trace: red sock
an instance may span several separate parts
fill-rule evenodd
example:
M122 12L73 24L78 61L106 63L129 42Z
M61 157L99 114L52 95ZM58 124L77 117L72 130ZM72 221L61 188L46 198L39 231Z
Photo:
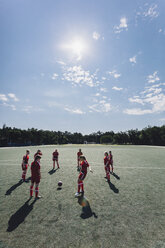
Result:
M34 196L33 195L33 186L30 186L30 197Z
M80 193L80 183L78 183L78 193Z
M37 186L35 189L35 197L38 197L39 189Z
M108 170L107 173L107 179L110 180L110 174Z

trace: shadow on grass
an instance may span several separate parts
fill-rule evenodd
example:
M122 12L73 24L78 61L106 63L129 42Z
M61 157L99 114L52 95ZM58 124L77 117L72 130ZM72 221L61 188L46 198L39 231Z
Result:
M60 187L57 187L58 192L59 191L62 190L62 187L58 186Z
M31 203L32 204L29 204L30 198L29 198L20 209L17 210L16 213L13 214L10 218L8 222L8 227L6 231L9 232L11 232L15 230L25 219L33 209L33 207L34 203L38 200L34 199Z
M109 182L108 181L109 186L112 191L114 191L114 193L119 193L119 189L117 189L113 183Z
M117 174L113 172L114 173L110 172L110 174L114 176L116 179L120 180L120 178Z
M48 172L50 175L51 175L55 173L58 169L53 169Z
M19 181L19 182L14 185L6 191L5 195L10 195L12 192L13 191L23 183L25 182L22 180ZM27 182L28 184L31 179L31 177L30 177L25 180L26 184Z
M82 196L78 198L78 202L82 207L82 212L80 216L82 219L86 219L92 217L93 215L96 219L97 218L99 217L94 213L96 212L92 212L92 210L90 206L89 202L86 197Z

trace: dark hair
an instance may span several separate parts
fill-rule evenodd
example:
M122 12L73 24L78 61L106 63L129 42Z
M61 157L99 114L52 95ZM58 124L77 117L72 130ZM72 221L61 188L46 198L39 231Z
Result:
M36 160L41 158L42 157L38 155L35 157L35 162Z

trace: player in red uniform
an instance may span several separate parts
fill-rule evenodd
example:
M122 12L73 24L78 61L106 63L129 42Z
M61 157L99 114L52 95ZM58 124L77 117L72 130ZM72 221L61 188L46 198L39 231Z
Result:
M109 162L111 167L112 173L113 175L113 156L111 151L109 151Z
M35 195L36 199L38 199L42 197L38 195L39 193L39 185L41 177L40 166L40 162L41 156L37 155L35 158L35 159L31 164L31 180L30 193L30 197L34 196L33 195L33 187L35 183Z
M78 190L76 194L75 193L75 197L83 196L84 194L84 186L83 181L85 178L87 174L87 169L89 166L89 165L85 157L86 156L81 155L79 159L80 159L80 172L78 178ZM91 168L90 167L90 172L92 172ZM81 192L80 194L80 190L81 188Z
M41 150L37 150L37 151L34 155L34 161L35 159L35 158L37 155L42 156L42 154Z
M77 170L79 171L81 169L80 166L80 156L84 154L82 153L81 149L79 149L79 151L77 153Z
M107 181L109 182L110 180L110 163L109 159L108 152L105 152L104 155L104 166L106 174Z
M28 150L26 150L26 155L23 156L22 165L21 163L22 169L22 180L25 181L26 177L26 175L29 164L28 165L30 151Z
M53 169L55 169L55 160L57 164L57 168L59 168L58 158L59 154L57 150L57 148L52 154L53 165Z

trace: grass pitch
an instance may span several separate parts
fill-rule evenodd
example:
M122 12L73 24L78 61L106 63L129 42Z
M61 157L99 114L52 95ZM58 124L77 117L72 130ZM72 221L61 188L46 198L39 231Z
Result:
M20 182L22 172L21 167L22 158L25 153L26 147L16 148L0 148L0 248L59 248L63 247L94 248L165 248L165 147L127 146L75 145L66 145L64 146L50 146L30 147L30 163L32 162L33 156L38 148L42 150L43 154L41 161L41 182L39 188L41 199L36 201L33 198L29 201L30 175L30 169L28 169L27 178L27 182L23 183ZM77 163L77 152L80 147L92 167L93 173L88 172L87 176L84 181L85 197L89 200L88 208L84 208L84 205L73 196L77 190L77 181L78 173L76 169ZM111 150L114 158L114 170L115 174L111 176L111 182L109 185L105 180L105 173L103 163L103 157L106 150ZM52 153L56 147L59 152L59 157L60 169L52 174ZM58 189L58 181L63 181L62 189Z

